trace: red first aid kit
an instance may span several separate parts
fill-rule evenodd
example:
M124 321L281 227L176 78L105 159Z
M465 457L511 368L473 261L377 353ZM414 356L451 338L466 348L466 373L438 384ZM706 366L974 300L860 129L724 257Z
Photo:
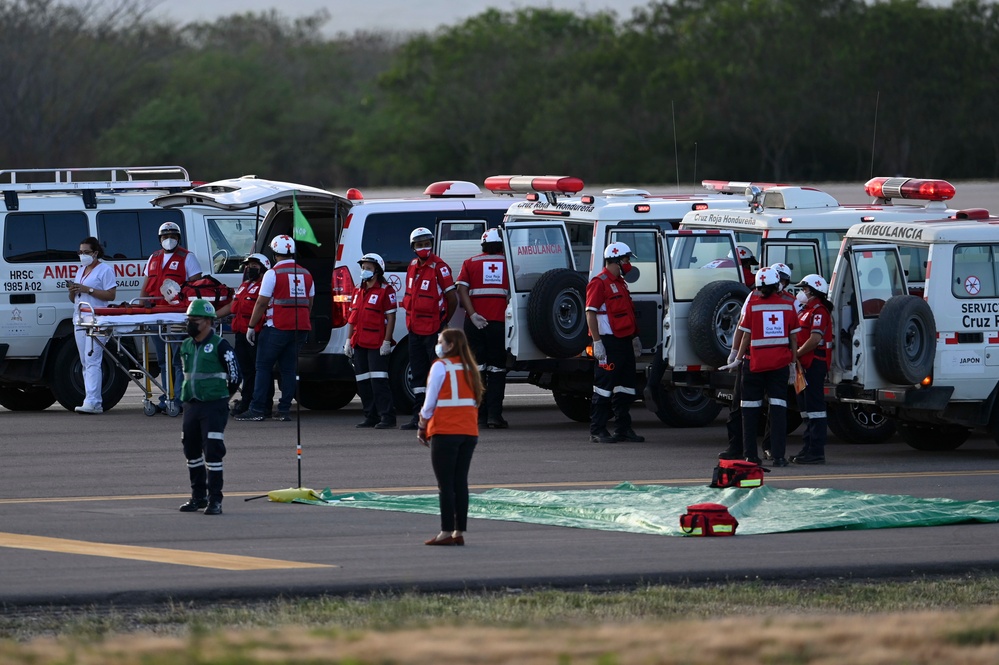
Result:
M685 514L680 517L680 527L685 535L696 536L734 536L739 523L728 511L726 506L714 503L701 503L688 506Z
M187 303L197 299L206 299L217 308L231 302L233 294L233 289L210 276L204 276L193 281L187 281L180 288L180 302Z
M743 460L720 460L718 466L715 467L710 487L722 488L727 487L752 488L763 486L764 473L771 471L757 464Z

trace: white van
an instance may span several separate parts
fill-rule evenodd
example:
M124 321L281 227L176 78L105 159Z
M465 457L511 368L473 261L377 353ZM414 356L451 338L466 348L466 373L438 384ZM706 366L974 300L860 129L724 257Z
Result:
M98 237L117 278L117 303L138 297L148 257L159 248L158 228L165 221L177 222L182 232L181 243L197 256L205 272L233 287L241 282L240 262L252 249L257 217L246 211L231 213L200 207L170 211L151 206L151 199L169 192L191 189L192 183L186 170L178 166L81 168L0 170L0 190L5 198L0 213L0 238L3 244L0 271L0 405L12 410L43 410L57 401L69 411L82 404L85 393L81 365L73 333L73 305L67 296L66 283L79 265L78 246L86 236ZM128 385L128 378L105 353L103 372L103 406L106 411L119 402Z
M943 219L893 224L869 223L855 225L848 232L837 261L829 293L836 319L827 397L840 404L866 404L880 409L898 424L898 432L906 443L919 450L953 450L965 442L973 429L984 429L999 439L999 221L984 210L964 210ZM922 297L909 294L904 251L914 249L928 256Z

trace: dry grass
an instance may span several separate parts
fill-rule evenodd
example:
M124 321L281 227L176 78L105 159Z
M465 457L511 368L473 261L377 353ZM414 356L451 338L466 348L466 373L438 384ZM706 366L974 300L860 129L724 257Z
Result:
M756 582L643 588L627 591L375 595L366 599L331 598L206 607L175 604L154 608L83 608L4 612L0 623L0 665L264 665L325 663L348 665L456 663L491 665L500 663L570 665L761 663L770 665L823 664L999 664L999 578L990 575L904 581L840 581L785 584Z

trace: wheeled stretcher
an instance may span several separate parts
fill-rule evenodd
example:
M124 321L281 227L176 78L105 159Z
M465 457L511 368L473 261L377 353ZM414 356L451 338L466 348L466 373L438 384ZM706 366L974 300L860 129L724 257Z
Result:
M166 413L173 418L180 414L180 406L175 397L179 394L180 386L175 385L173 373L170 369L173 361L173 344L183 341L187 336L185 310L174 306L152 307L131 304L126 306L94 308L88 303L81 303L76 315L75 324L84 330L93 343L100 344L112 361L144 392L143 409L146 416L156 415L158 409L153 400L154 390L158 390L167 396ZM150 343L155 337L165 341L165 367L161 367L157 378L151 369L156 354ZM109 353L108 346L113 342L119 351L133 363L134 369L125 365L117 353ZM125 338L133 338L135 345L121 343ZM142 377L132 374L135 367Z

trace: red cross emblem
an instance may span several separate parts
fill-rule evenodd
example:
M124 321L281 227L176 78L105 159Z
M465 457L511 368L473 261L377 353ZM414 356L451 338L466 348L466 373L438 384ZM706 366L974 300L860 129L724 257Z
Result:
M498 269L498 267L494 264L490 264L487 269L492 273L495 273Z
M776 322L780 319L775 315L777 314L772 314L770 318L770 319L771 324L776 324Z
M615 247L611 251L612 254L616 255L619 253L619 249Z

